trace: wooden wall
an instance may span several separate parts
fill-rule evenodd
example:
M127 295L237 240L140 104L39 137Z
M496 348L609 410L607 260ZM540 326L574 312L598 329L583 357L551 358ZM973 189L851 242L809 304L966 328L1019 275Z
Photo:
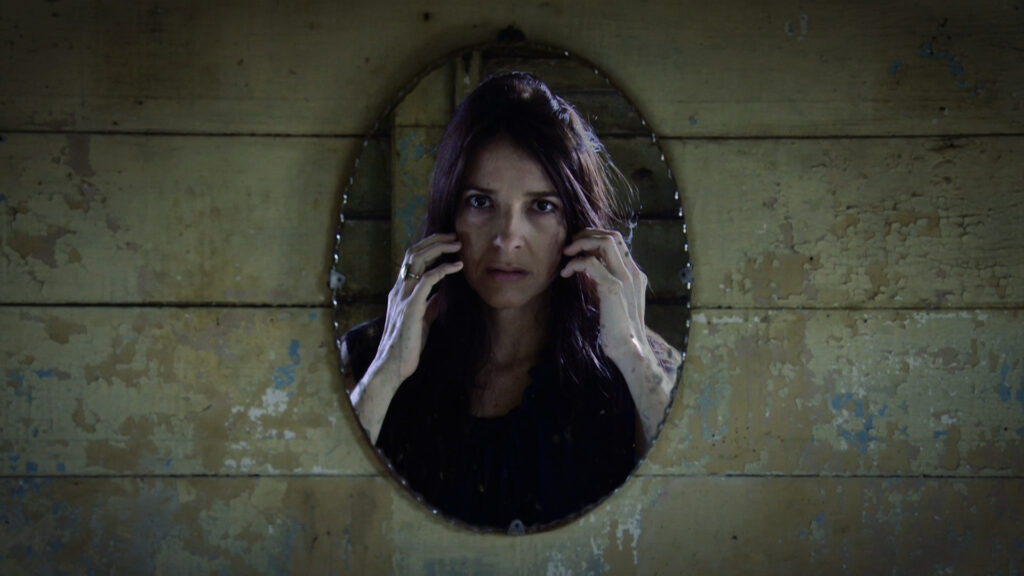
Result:
M351 4L322 1L0 2L0 458L0 573L9 574L114 573L691 574L1020 574L1024 569L1024 303L1024 5L1019 0L904 2L595 2L587 9L568 2L383 1ZM695 272L690 347L681 390L655 451L633 479L597 510L565 528L531 537L479 536L435 518L395 485L367 448L338 388L327 277L339 197L368 130L398 89L433 60L457 48L492 39L512 23L531 40L564 47L600 66L632 99L659 136L683 195ZM372 316L380 307L358 302L345 308L351 322Z

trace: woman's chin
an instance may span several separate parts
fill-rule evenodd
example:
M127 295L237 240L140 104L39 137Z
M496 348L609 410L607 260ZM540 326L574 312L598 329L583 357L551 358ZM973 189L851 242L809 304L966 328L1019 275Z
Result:
M521 291L517 290L485 290L478 293L485 305L492 310L506 310L521 309L533 306L537 303L539 294L525 294Z
M499 296L487 297L485 296L481 298L489 308L495 310L504 310L521 308L527 304L527 301L522 298L519 298L507 296Z

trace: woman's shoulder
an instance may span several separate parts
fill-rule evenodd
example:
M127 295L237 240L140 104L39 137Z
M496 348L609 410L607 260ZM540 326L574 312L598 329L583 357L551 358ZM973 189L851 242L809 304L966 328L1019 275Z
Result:
M351 373L355 381L359 381L365 373L376 355L378 347L382 337L385 320L384 315L353 327L341 337L341 355L345 370Z

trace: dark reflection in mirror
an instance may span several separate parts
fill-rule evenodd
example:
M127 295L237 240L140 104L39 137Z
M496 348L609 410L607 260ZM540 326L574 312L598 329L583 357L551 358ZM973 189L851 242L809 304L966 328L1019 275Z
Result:
M624 482L658 435L677 383L685 353L691 275L679 196L655 139L630 103L595 70L559 51L516 43L470 50L430 70L404 95L365 144L357 174L346 188L331 279L340 359L352 405L370 441L417 498L454 521L480 529L523 533L558 525L593 507ZM354 327L346 307L388 295L384 315Z

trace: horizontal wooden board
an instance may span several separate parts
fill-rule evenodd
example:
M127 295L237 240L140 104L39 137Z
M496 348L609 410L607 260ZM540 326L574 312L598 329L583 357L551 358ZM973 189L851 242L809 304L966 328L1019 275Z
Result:
M477 534L443 522L382 478L2 479L0 558L7 574L108 573L126 569L145 573L378 574L623 574L729 573L786 574L1014 574L1024 568L1022 521L1024 517L1024 484L1015 480L930 480L779 478L647 478L633 482L586 517L553 532L522 537Z
M1020 306L1024 301L1024 243L1019 241L1019 222L1024 220L1024 168L1008 159L1024 156L1023 138L970 138L962 139L724 141L664 142L673 175L680 183L694 262L695 304L704 307L958 307ZM21 135L12 135L0 147L0 245L3 302L137 302L321 304L328 302L327 271L341 196L362 140ZM341 264L346 277L345 297L383 296L392 283L392 273L377 262L388 262L386 220L376 220L388 206L387 182L364 183L371 166L387 162L378 144L369 144L371 161L361 163L346 211ZM638 255L660 292L678 290L683 235L678 225L663 222L664 234L638 235ZM649 190L661 212L674 202L657 170L658 157L623 164L628 174L650 170L655 181Z
M0 270L4 280L3 301L38 302L323 302L328 300L327 273L344 176L353 164L359 140L91 136L85 135L50 136L19 134L0 144L0 235L3 255Z
M694 303L703 307L818 307L921 308L1019 307L1024 304L1024 249L1021 224L1024 220L1024 164L1013 160L1024 156L1024 139L1016 138L819 140L668 142L666 146L674 174L681 181L695 271Z
M218 474L373 474L381 471L359 431L341 390L330 322L325 311L314 309L245 309L0 308L0 352L5 372L0 394L2 475ZM869 312L813 311L746 312L699 310L694 313L682 386L650 460L640 468L639 474L742 474L1014 476L1024 475L1024 361L1018 348L1024 334L1021 312ZM673 341L685 335L686 311L678 307L648 306L649 325ZM342 330L382 312L382 307L345 307L340 322Z
M629 96L661 135L689 136L1019 133L1024 125L1024 67L1018 66L1024 15L1013 3L987 2L980 6L959 0L922 3L828 2L809 8L794 0L760 2L655 2L641 7L606 0L584 11L546 3L497 5L451 0L425 7L409 0L393 0L357 5L307 1L299 10L264 0L254 2L49 5L7 2L0 28L6 51L0 62L0 130L113 130L203 133L364 134L404 84L437 58L471 44L492 40L512 22L530 40L561 46L601 67Z
M693 314L683 383L647 473L697 474L976 475L1024 476L1024 361L1019 344L1024 341L1024 315L1020 312L801 311L737 312L698 310Z
M0 353L5 371L0 403L2 474L59 475L313 473L324 471L364 474L374 472L372 455L352 415L346 394L342 391L330 312L320 309L248 309L0 308ZM346 307L339 321L343 329L383 313L383 307Z

